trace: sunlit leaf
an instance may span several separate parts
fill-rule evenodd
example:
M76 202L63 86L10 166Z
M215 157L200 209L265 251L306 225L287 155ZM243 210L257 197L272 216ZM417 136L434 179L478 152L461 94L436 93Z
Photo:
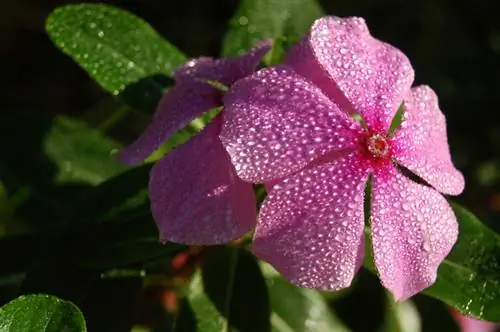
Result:
M169 84L172 73L175 68L185 62L185 56L172 45L162 38L150 25L140 18L124 10L111 6L100 4L72 4L57 8L51 13L46 22L46 29L50 37L61 50L70 56L84 69L105 89L114 95L118 95L129 104L140 109L150 109L155 107L165 88Z
M84 318L79 309L69 301L65 301L53 296L43 295L29 295L22 296L12 301L0 308L0 331L5 332L82 332L87 330Z

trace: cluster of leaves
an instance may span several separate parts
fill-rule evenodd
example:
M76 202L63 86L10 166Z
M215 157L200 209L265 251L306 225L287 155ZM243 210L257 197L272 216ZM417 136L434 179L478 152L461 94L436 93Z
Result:
M1 230L0 247L4 253L4 261L0 268L0 299L4 305L0 310L0 331L129 331L134 324L140 298L147 287L174 290L179 304L151 329L155 331L346 331L350 330L334 315L335 300L343 294L322 294L314 290L299 289L291 285L266 264L259 262L246 250L232 246L205 249L186 279L172 273L173 261L189 248L174 243L158 244L156 228L150 214L146 188L150 162L132 169L119 164L112 157L121 146L101 129L111 126L123 113L118 109L98 128L92 128L79 120L66 117L25 114L3 115L0 121L0 144L3 154L0 164L0 208ZM160 97L172 82L172 71L187 59L183 54L159 35L143 20L118 8L96 4L78 4L58 8L47 19L47 32L57 46L74 60L129 110L151 115ZM461 206L453 205L460 223L460 237L453 251L441 266L436 284L424 293L471 315L493 321L500 321L500 238ZM236 55L252 47L256 41L271 38L276 42L265 60L267 65L279 62L288 46L305 33L313 20L323 14L316 2L309 0L242 0L223 43L222 56ZM400 319L413 310L408 304L393 304L390 300L381 331L405 331ZM167 143L163 152L188 138L191 133L183 131ZM371 259L366 259L365 270L375 272Z

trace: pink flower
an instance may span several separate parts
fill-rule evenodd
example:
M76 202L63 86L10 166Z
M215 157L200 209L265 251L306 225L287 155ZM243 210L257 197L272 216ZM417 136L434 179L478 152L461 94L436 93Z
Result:
M500 324L496 324L491 322L479 320L464 315L457 312L456 310L452 309L451 312L453 316L459 325L461 332L495 332L500 325Z
M160 231L160 240L199 245L224 243L242 236L256 225L256 203L252 185L242 181L237 177L229 158L218 137L222 119L219 114L202 132L177 149L168 154L154 166L150 173L149 192L152 213ZM228 86L237 80L252 73L270 48L270 42L263 42L253 50L239 57L214 60L206 57L191 60L177 70L175 76L176 83L164 96L160 102L152 122L142 135L130 146L121 151L118 159L125 163L132 164L139 163L153 152L168 138L195 118L209 110L222 105L222 92L206 82L216 81Z
M257 256L269 262L295 285L332 291L349 286L364 259L364 192L368 179L372 174L370 220L374 258L382 284L391 291L397 300L404 300L435 282L437 267L450 251L457 238L457 222L452 210L441 193L455 195L464 190L463 176L452 165L447 140L445 119L439 108L436 94L427 86L411 87L414 75L410 62L399 50L372 37L362 19L327 17L316 21L307 37L289 53L284 65L264 69L236 83L224 98L225 109L223 126L220 137L239 175L243 180L274 185L261 209L252 249ZM387 135L391 121L402 102L405 110L403 123L394 135ZM426 180L433 188L416 183L400 173L393 163L404 166ZM367 124L365 129L348 114L359 113Z

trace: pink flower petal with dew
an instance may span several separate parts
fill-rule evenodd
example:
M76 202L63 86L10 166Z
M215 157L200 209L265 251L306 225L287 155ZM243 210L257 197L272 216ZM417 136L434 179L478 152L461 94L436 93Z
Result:
M443 196L433 189L416 183L402 175L393 167L388 167L382 171L378 170L374 174L372 188L371 224L373 249L375 262L382 284L391 291L397 300L402 301L430 286L435 282L438 267L448 254L456 241L458 233L458 225L453 211Z
M213 108L220 106L222 93L203 80L218 81L226 85L230 85L235 81L252 73L260 62L262 57L268 52L271 46L270 41L263 41L255 48L239 57L216 59L205 57L191 60L177 70L175 74L176 84L167 91L158 105L155 115L151 123L136 141L121 151L117 158L122 162L128 164L136 164L140 163L160 146L165 140L184 127L192 120Z
M194 82L178 83L168 90L161 100L152 121L142 134L129 146L121 150L118 156L118 160L126 164L139 164L153 152L160 147L163 142L179 130L186 126L192 120L206 112L220 105L221 101L220 93L214 88L204 83L192 81Z
M308 36L288 53L285 64L290 66L300 74L310 79L347 112L361 114L369 125L383 131L388 129L393 117L411 86L414 78L414 71L408 58L398 49L371 36L364 19L355 17L348 18L324 17L315 21Z
M405 111L403 121L400 127L394 135L395 147L395 157L398 162L425 180L440 192L452 195L459 195L464 190L464 177L454 166L452 162L447 138L446 121L445 117L439 108L437 96L429 86L419 86L412 88L405 101Z
M452 315L460 326L460 332L495 332L500 325L495 323L480 320L458 313L455 309L451 309Z
M257 44L254 48L238 57L230 57L217 59L213 59L208 57L202 57L190 60L185 64L177 69L175 73L175 78L177 82L186 81L191 81L197 79L217 81L225 85L231 85L237 80L249 75L254 71L264 56L268 53L272 46L272 42L268 39Z
M220 126L220 115L199 134L177 149L168 154L154 166L150 174L149 191L152 213L159 229L161 240L194 245L201 245L222 244L241 237L255 226L256 220L256 201L252 185L244 182L238 178L228 157L217 136Z
M344 288L349 286L362 263L364 254L364 216L363 207L364 191L369 171L360 167L354 152L347 156L302 171L287 178L271 190L261 209L253 244L253 252L260 258L270 263L285 277L297 286L325 290L335 290Z
M279 66L264 69L235 83L224 98L224 120L220 138L230 156L239 176L246 181L255 182L266 182L284 177L301 169L314 160L327 154L355 147L355 135L359 130L359 125L339 110L339 108L314 85L288 67Z

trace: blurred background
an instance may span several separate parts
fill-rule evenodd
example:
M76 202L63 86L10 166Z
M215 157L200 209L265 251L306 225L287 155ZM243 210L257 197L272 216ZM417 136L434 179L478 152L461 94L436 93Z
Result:
M493 0L458 1L446 0L319 0L327 14L342 16L360 16L365 18L373 35L402 49L411 60L416 72L416 84L428 84L435 90L440 98L441 107L448 120L449 141L456 166L464 172L467 181L466 190L457 200L498 231L500 227L500 22L500 2ZM104 91L72 60L54 47L43 29L46 16L56 7L71 2L60 0L1 0L0 5L0 59L3 84L0 93L0 113L53 114L66 114L77 117L92 125L99 124L115 110L115 101ZM129 10L147 21L168 40L189 56L217 56L229 20L237 6L237 0L196 0L178 1L156 0L99 1ZM373 276L363 273L354 290L358 297L347 297L332 304L347 324L355 331L375 331L381 319L383 295L379 287L370 286L378 282ZM416 302L420 311L424 313L423 331L443 331L443 326L453 326L453 322L442 305L428 298L417 297ZM127 116L114 125L109 134L124 144L129 142L141 132L148 119L134 116ZM28 116L24 124L15 129L21 138L35 130L30 121L40 121Z

